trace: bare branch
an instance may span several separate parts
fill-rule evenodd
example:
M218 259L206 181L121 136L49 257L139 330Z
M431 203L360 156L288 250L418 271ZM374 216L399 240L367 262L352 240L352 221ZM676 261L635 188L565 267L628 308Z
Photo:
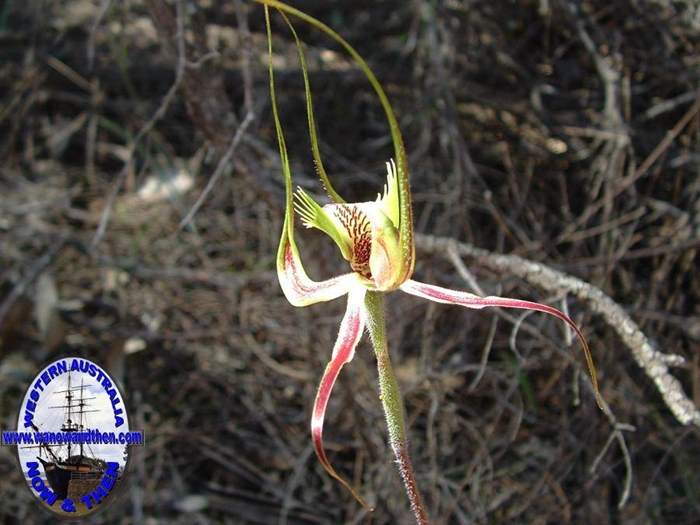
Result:
M460 256L471 258L481 265L494 271L517 276L545 290L560 293L569 293L588 303L593 311L601 315L608 325L615 330L638 364L655 384L666 405L680 423L700 426L700 411L684 391L680 382L669 372L669 363L676 365L684 361L681 356L672 356L659 352L628 314L614 301L600 289L582 280L551 268L540 263L528 260L518 256L496 254L450 238L422 235L416 235L416 245L419 250L449 258L450 249L456 251Z
M155 125L166 113L172 101L182 82L187 62L185 47L184 30L184 4L183 0L176 1L177 11L176 21L177 25L176 37L177 47L177 62L175 80L162 100L160 105L151 117L141 128L129 146L127 159L123 167L120 171L105 204L97 229L90 246L94 249L103 237L110 218L113 205L131 167L136 148L145 135L149 133Z
M227 150L220 160L214 172L207 183L207 184L195 203L186 215L181 221L178 227L180 230L187 226L198 211L206 198L216 184L220 177L223 173L225 168L229 163L239 144L246 130L254 118L254 112L248 112L231 141Z

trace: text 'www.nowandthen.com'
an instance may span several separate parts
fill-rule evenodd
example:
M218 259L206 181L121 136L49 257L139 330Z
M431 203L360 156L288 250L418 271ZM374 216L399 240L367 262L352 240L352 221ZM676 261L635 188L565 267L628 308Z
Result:
M98 430L89 430L66 432L50 432L2 431L2 445L56 445L77 444L100 445L144 445L143 431L116 432L102 432Z

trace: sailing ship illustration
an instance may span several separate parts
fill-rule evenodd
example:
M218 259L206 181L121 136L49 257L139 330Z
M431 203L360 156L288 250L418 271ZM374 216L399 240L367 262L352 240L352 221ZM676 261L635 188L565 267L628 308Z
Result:
M51 445L43 443L23 448L37 448L39 452L37 458L41 462L49 485L58 498L62 500L68 497L75 498L96 488L101 481L108 464L93 454L89 444L80 443L76 444L69 442L62 445ZM96 397L85 397L86 386L82 380L79 386L72 386L70 371L68 373L66 389L55 392L55 394L62 394L66 404L48 407L52 409L64 409L64 415L63 422L60 428L60 432L71 433L80 432L86 430L86 421L85 414L100 411L89 409L88 402ZM31 424L35 432L41 432L37 425Z

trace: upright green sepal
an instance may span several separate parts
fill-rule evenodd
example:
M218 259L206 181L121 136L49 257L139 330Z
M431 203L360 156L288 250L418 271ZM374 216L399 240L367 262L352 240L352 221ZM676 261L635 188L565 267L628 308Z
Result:
M273 117L280 155L280 159L285 185L285 210L283 227L277 255L277 266L278 272L283 271L285 264L285 257L290 251L298 258L298 251L294 239L293 196L291 171L283 132L281 124L277 105L272 57L273 48L269 13L269 9L266 5L264 9L268 46L269 87Z
M310 279L304 269L294 237L294 212L291 169L277 105L272 60L272 40L268 6L265 6L265 17L268 43L269 65L269 76L271 103L273 116L280 154L280 158L285 184L285 211L284 220L276 262L278 277L282 290L290 303L296 306L304 306L320 302L332 300L348 292L357 281L355 274L348 274L320 282L316 282Z
M287 24L294 37L296 47L303 76L307 111L307 121L309 132L313 159L315 168L320 179L326 191L331 199L337 203L342 203L346 201L336 192L327 174L320 155L320 151L317 134L310 84L308 76L308 69L302 44L291 22L285 14L280 11L281 15Z
M381 85L367 63L351 45L340 35L324 23L291 6L277 0L254 0L262 5L273 7L284 13L294 16L312 25L325 33L342 46L359 66L374 89L386 114L394 146L396 162L396 179L398 207L399 212L398 227L401 260L396 262L400 265L399 271L401 283L411 277L415 262L415 249L413 235L412 209L407 158L403 141L399 126L387 97ZM307 97L307 112L312 140L312 151L318 168L322 165L316 157L318 153L318 147L307 75L305 60L301 63L305 79L305 90ZM319 175L332 198L340 197L332 188L324 170L319 169ZM301 60L303 60L303 52L295 32L294 34Z

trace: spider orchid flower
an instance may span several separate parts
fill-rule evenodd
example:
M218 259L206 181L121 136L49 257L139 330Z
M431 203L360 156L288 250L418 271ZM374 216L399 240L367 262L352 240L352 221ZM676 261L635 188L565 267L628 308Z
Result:
M331 392L343 366L352 360L363 333L366 328L377 356L380 394L388 426L390 443L396 458L417 523L429 523L416 485L408 452L401 395L391 366L385 332L383 294L397 290L428 300L475 309L494 307L533 310L549 314L563 321L576 332L582 345L597 400L601 404L593 361L583 334L570 318L556 308L535 302L493 296L483 297L412 280L415 258L411 201L406 156L400 131L392 109L381 86L363 59L341 36L321 22L277 0L255 0L265 5L269 53L272 57L272 43L268 6L278 9L293 34L304 79L308 124L313 157L320 179L333 202L322 206L300 187L293 193L290 165L276 101L272 59L269 68L271 100L286 190L286 205L283 229L277 256L277 273L283 293L292 305L301 307L332 300L347 294L347 306L331 356L320 381L312 412L311 431L315 451L320 462L327 472L339 481L366 507L365 501L331 465L323 445L323 424ZM306 64L301 43L287 15L295 16L323 31L343 46L363 71L377 94L386 114L392 136L396 161L386 162L387 180L382 193L374 200L357 203L346 203L333 188L321 161ZM333 240L350 267L348 273L320 282L311 280L304 269L294 237L294 218L295 210L305 227L321 230Z

